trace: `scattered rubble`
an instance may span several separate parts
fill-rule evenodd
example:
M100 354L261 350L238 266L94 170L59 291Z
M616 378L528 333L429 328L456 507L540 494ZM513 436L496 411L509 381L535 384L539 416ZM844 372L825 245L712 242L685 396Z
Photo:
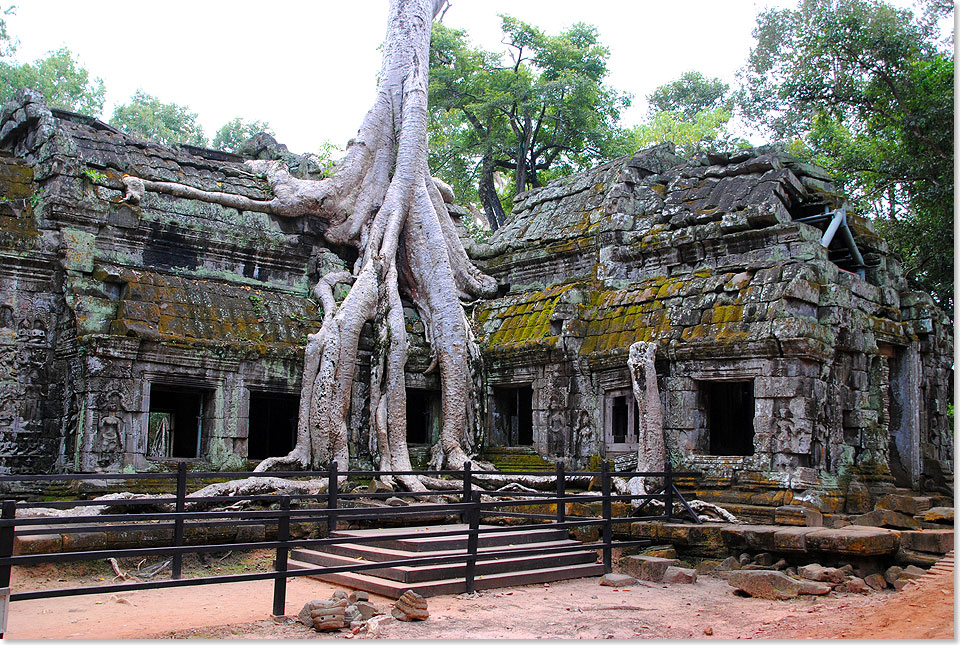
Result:
M370 631L369 621L385 613L369 601L369 595L363 591L354 591L348 594L344 591L338 590L333 593L329 600L312 600L304 605L296 618L299 622L320 632L335 631L350 627L351 631L348 637L365 630Z
M396 602L391 613L394 618L401 621L426 620L429 616L428 608L426 599L419 594L411 590L406 590Z

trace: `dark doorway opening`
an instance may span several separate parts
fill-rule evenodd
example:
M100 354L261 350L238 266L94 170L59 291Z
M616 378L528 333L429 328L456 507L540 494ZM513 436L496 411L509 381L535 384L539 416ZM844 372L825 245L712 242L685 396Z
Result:
M151 458L196 458L200 457L204 422L204 410L209 391L197 388L156 384L151 383L147 456Z
M429 445L434 443L439 433L440 411L440 398L439 391L409 388L406 391L406 435L408 444Z
M249 459L264 459L270 457L287 455L295 446L299 406L299 396L291 394L267 392L251 392L249 406L247 455Z
M531 385L516 387L494 387L494 429L497 436L502 445L511 446L530 446L534 444L533 437L532 402L533 390Z
M746 456L754 454L754 386L752 381L736 382L716 381L702 383L706 390L708 401L708 424L711 455L726 456Z

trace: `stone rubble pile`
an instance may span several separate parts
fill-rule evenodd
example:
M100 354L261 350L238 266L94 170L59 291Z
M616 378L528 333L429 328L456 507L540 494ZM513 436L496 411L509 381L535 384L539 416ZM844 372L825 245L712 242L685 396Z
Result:
M403 621L424 620L429 617L426 599L411 590L406 591L394 605L389 615L382 609L370 602L368 593L364 591L353 591L349 593L338 589L328 600L312 600L304 605L296 618L299 622L320 632L338 631L349 628L350 632L346 637L378 637L383 623L394 619Z

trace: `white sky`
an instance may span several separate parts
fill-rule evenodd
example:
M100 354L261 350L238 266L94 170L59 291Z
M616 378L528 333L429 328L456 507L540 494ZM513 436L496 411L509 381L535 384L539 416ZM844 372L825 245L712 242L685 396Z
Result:
M163 101L186 105L197 114L208 138L233 117L268 121L279 139L295 152L316 151L325 139L343 147L356 130L373 100L380 59L378 48L385 34L388 0L276 0L272 2L244 0L166 0L162 2L99 0L21 0L14 15L7 18L9 30L21 42L16 58L21 62L31 61L67 45L92 74L103 79L107 90L104 121L139 88ZM644 96L692 68L732 83L750 50L756 14L766 6L795 6L795 0L605 0L601 2L558 0L453 0L443 24L468 31L474 44L502 52L498 13L507 13L556 34L580 20L598 26L601 41L611 49L609 84L634 95L634 106L622 116L625 126L640 122L646 110Z

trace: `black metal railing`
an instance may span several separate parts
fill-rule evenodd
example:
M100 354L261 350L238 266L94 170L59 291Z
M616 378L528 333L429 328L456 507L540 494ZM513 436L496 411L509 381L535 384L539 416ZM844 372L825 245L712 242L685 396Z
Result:
M182 462L175 473L0 476L0 487L8 482L77 481L93 479L174 479L175 495L147 499L75 500L48 502L3 501L0 511L0 588L9 588L11 567L47 563L157 556L171 559L170 579L55 589L13 592L3 602L156 588L264 580L274 580L273 614L285 614L286 581L293 577L363 571L401 565L410 566L464 563L465 591L474 592L477 562L485 559L479 546L482 518L519 518L569 531L578 527L598 527L600 541L560 546L513 546L495 551L498 558L592 549L600 551L605 572L612 571L612 548L650 544L648 540L613 541L613 524L649 519L673 522L683 521L683 514L698 524L700 520L674 485L674 477L696 477L697 473L673 472L668 461L662 472L611 472L609 462L603 462L599 472L567 472L560 461L553 472L474 471L468 461L462 470L411 471L398 472L364 471L338 472L336 462L325 471L269 472L269 477L327 478L327 491L319 494L272 494L198 497L187 494L189 479L251 477L253 473L189 472ZM287 568L291 549L382 540L382 536L344 536L335 534L339 523L440 516L459 517L465 528L443 532L444 537L466 536L466 547L462 553L417 556L398 561L358 561L349 565ZM15 536L23 536L172 530L171 544L14 555ZM181 577L184 554L275 549L274 571L186 578ZM341 491L340 481L368 479L385 475L423 475L462 481L459 489L445 491L348 493ZM276 526L275 539L235 541L185 545L187 529L253 526ZM556 479L555 491L481 491L482 480L502 475ZM39 507L78 508L94 505L151 510L143 512L45 517L19 517L16 510ZM613 478L636 476L663 479L663 490L653 494L623 495L613 492ZM269 503L277 508L258 510L187 510L191 506L230 501ZM414 499L414 505L374 507L351 505L354 500L386 497ZM568 491L570 480L600 477L600 493ZM578 502L600 504L599 517L568 514L567 505ZM291 524L325 527L324 537L292 538ZM613 503L630 503L640 501L632 513L614 518ZM640 515L655 499L664 502L664 514ZM531 505L556 507L553 513L507 510ZM391 539L422 537L423 532L391 533ZM529 530L529 524L496 527L497 531ZM443 495L460 501L441 503L421 500ZM685 512L678 518L673 511L674 500L680 502ZM174 511L153 510L165 504L172 505Z

